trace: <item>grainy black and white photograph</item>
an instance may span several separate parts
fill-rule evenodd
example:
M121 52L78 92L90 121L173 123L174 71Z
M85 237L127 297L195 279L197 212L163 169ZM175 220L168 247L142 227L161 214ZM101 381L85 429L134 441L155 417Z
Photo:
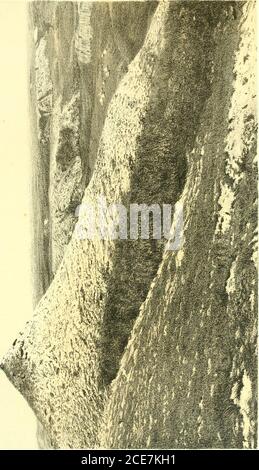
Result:
M257 198L256 27L257 0L63 1L14 1L0 0L0 153L1 157L0 314L0 450L83 450L81 464L121 468L112 451L127 449L136 451L130 464L175 464L173 454L160 455L158 450L257 450L258 333L257 324L257 238L258 216ZM140 451L147 449L154 460L144 461Z

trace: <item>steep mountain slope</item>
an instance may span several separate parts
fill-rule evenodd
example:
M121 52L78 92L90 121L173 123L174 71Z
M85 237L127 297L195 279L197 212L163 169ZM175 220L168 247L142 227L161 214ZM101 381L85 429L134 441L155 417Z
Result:
M199 448L256 447L256 299L256 199L255 22L255 2L245 2L162 2L34 2L31 6L31 26L34 40L31 76L32 104L36 106L33 121L35 176L35 304L40 299L32 319L3 360L1 367L34 410L52 447L144 447ZM131 204L168 204L183 208L184 225L181 235L181 249L176 252L168 250L167 238L139 240L103 239L89 233L89 207L95 208L94 223L100 229L98 204L105 199L107 205L120 202L128 212ZM114 225L114 215L110 211L105 222ZM178 224L176 210L173 228Z

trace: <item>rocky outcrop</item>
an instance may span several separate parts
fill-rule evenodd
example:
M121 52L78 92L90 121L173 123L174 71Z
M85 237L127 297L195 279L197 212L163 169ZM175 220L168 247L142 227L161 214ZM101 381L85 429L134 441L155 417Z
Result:
M38 295L47 289L36 308L32 319L3 360L2 368L33 408L53 447L166 448L256 447L256 274L254 249L256 222L255 144L255 43L254 2L162 2L105 3L33 2L31 15L34 28L35 52L32 57L32 96L37 106L35 160L43 171L34 171L40 181L42 198L49 192L35 237L45 224L45 241L38 244L36 262L43 259L44 280L40 273ZM184 217L180 251L168 250L167 239L121 240L111 236L105 239L89 232L89 207L94 208L95 227L101 229L97 205L105 200L106 205L121 203L128 212L132 203L181 205ZM116 216L108 211L105 221L110 228L116 226ZM76 207L82 199L78 222ZM177 225L176 210L173 227Z
M48 287L61 261L77 220L76 209L82 199L85 188L89 182L95 163L100 138L108 105L121 79L126 72L129 63L134 57L143 43L148 26L158 2L124 2L120 3L70 2L48 2L36 1L29 4L31 39L31 105L33 144L33 168L34 264L34 304L36 305Z
M237 6L221 7L220 16L213 15L214 24L212 66L210 93L203 109L194 147L187 155L188 165L187 179L181 201L184 208L183 247L177 254L166 252L145 304L143 304L121 363L118 375L113 383L102 434L102 445L106 447L161 448L254 448L256 444L256 413L257 367L256 350L257 326L256 303L256 257L255 236L257 224L255 159L256 151L255 44L254 4L243 5L242 14L233 11ZM181 9L183 17L189 17L190 7Z

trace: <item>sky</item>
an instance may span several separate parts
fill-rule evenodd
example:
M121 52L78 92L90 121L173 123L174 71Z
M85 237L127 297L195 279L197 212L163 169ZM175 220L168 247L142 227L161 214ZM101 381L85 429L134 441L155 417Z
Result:
M0 156L0 173L1 177L0 186L0 283L0 357L4 354L26 322L32 316L31 273L31 264L30 249L31 243L30 200L30 137L29 130L27 81L28 77L27 54L27 26L26 5L24 1L0 1ZM26 402L0 371L0 449L30 449L37 448L36 439L36 422L33 414Z

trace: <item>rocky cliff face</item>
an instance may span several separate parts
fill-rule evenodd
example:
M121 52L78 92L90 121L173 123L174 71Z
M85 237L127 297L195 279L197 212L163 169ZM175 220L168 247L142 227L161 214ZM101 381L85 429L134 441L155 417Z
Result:
M38 1L30 3L31 56L31 107L33 139L34 179L33 201L34 205L34 298L35 306L46 290L56 271L63 257L65 248L70 240L77 219L76 208L81 203L84 191L92 175L107 108L119 82L126 72L129 64L141 47L153 13L157 5L155 1L139 3L135 2L102 3L82 2L59 2Z
M32 319L3 360L3 369L34 410L53 447L209 448L256 447L256 336L256 237L257 215L256 196L255 23L255 2L103 2L33 2L30 8L32 37L31 88L35 173L35 302L41 297ZM102 197L108 204L121 203L128 210L133 203L182 205L184 218L180 251L167 250L166 239L123 240L88 237L88 206L96 207ZM109 212L106 223L114 224L114 216ZM82 202L78 220L76 208ZM95 221L97 228L100 221L96 212Z

